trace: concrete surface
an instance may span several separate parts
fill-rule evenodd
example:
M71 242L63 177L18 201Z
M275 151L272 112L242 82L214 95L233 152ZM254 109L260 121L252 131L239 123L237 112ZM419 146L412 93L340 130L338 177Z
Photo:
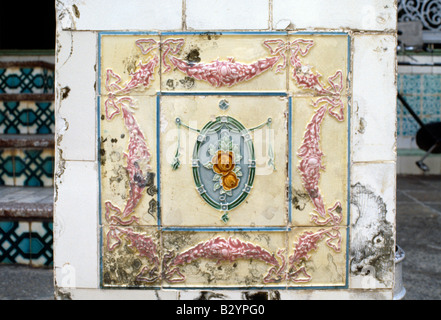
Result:
M397 180L397 244L405 251L406 257L403 263L403 282L407 292L404 300L441 300L441 176L399 176ZM53 271L48 269L32 269L27 267L0 265L0 300L52 300L54 296Z
M441 300L441 294L441 181L441 176L398 176L397 181L397 243L405 252L406 257L403 263L403 283L407 292L404 300Z

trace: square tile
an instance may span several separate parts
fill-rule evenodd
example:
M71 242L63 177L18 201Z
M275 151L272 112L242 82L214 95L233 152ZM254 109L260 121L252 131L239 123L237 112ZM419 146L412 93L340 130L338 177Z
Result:
M31 258L31 262L32 266L38 267L49 266L53 265L53 223L47 222L31 222L30 226L31 230L30 237Z
M26 103L19 101L2 101L0 104L0 108L1 112L0 115L0 134L28 134L28 115L26 111Z
M100 68L101 72L99 89L101 94L112 94L117 96L154 94L159 91L160 77L160 39L158 35L147 34L143 35L122 35L106 34L100 36L100 43L101 61Z
M29 222L18 222L12 221L8 222L2 221L0 224L0 263L9 264L30 264L31 260L30 228Z
M20 149L15 151L14 158L14 167L15 185L20 186L38 187L49 186L53 186L54 168L54 155L55 151L52 149Z
M289 90L295 94L300 95L328 96L345 95L348 93L350 52L350 39L347 34L322 35L312 34L298 34L294 33L289 35L289 47L291 51L289 78Z
M0 185L9 186L14 186L15 184L14 173L14 167L15 151L10 149L4 149L0 150Z
M289 100L285 97L189 96L162 96L160 109L161 117L167 125L161 126L161 217L161 225L168 227L286 227L288 214L286 188L288 155L287 157L288 133L286 126L286 116L289 112ZM227 110L222 110L222 102L229 104ZM173 164L177 159L180 163L179 168ZM225 168L222 162L225 156ZM261 110L258 114L255 110Z
M159 230L152 228L138 228L113 227L109 228L104 228L102 231L105 236L103 240L102 255L103 262L102 279L102 285L107 288L118 287L146 287L157 288L161 283L161 274L162 270L161 261L162 253L160 235Z
M312 228L295 228L289 235L289 252L287 270L287 274L288 286L292 288L304 286L311 287L324 287L328 286L343 287L347 287L348 272L347 267L347 236L348 228L344 227L334 227L322 228L314 227Z

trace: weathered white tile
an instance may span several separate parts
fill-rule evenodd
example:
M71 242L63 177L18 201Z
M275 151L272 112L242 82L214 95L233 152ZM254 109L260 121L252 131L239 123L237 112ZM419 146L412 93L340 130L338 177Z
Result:
M396 207L395 203L396 177L396 163L365 163L352 165L351 174L351 210L350 247L349 254L350 263L349 267L350 273L350 288L372 289L387 288L393 288L395 233L395 223Z
M96 157L96 63L97 37L96 33L86 32L59 32L56 77L56 122L57 146L63 150L63 157L65 160L88 161L94 161Z
M392 300L392 291L380 290L373 291L363 290L290 290L285 291L280 291L280 300Z
M395 37L387 35L356 35L353 44L354 48L353 67L353 90L351 146L352 150L352 161L356 162L377 161L396 161L396 110L397 106Z
M59 290L55 298L62 300L64 296L66 296L74 300L120 300L177 300L178 292L176 291L167 291L163 290L159 291L153 290L108 290L86 289L73 289L65 290Z
M83 31L100 30L172 30L181 29L182 25L182 0L164 0L160 1L148 0L115 1L103 0L85 1L73 0L63 0L56 3L58 24L64 30L79 30Z
M99 224L98 217L98 171L97 164L92 162L67 161L59 164L56 174L56 179L54 213L54 263L56 282L57 286L63 288L97 288L99 281L98 277L99 269L98 228Z
M369 30L387 30L396 28L396 10L394 0L381 0L377 1L365 0L360 0L356 1L350 0L332 1L312 0L308 1L300 0L294 0L290 1L282 0L273 0L273 26L276 28L282 28L286 25L293 25L289 28L308 29L346 29Z
M269 28L269 0L243 0L234 2L227 0L186 0L186 24L188 29L201 30L207 30L218 29L222 30L241 29L257 29L264 30Z

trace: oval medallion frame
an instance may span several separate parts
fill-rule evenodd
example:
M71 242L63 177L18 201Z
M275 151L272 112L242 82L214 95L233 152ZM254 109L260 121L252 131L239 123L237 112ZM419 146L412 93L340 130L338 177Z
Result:
M201 130L194 148L192 159L192 165L194 181L197 189L199 193L206 203L215 209L226 213L238 207L247 198L253 187L255 177L256 165L254 146L250 133L240 122L233 118L228 116L218 116L216 120L208 123ZM207 172L210 172L211 168L207 168L205 161L201 161L201 153L207 153L207 145L210 140L217 136L221 137L223 134L239 141L239 149L242 156L240 162L234 162L241 170L246 169L242 176L241 182L238 186L237 190L229 195L220 196L218 201L214 198L213 193L207 190L206 186L213 183L213 179L207 181ZM220 138L215 142L221 142ZM229 202L228 198L232 198Z

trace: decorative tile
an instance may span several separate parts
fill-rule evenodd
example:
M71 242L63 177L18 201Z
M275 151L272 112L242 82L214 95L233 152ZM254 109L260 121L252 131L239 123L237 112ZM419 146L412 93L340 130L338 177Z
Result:
M274 233L270 234L261 232L249 233L241 232L231 233L182 232L176 233L164 232L163 240L165 264L163 269L164 279L163 284L164 288L171 287L175 288L198 287L217 287L252 288L265 286L286 288L284 263L288 260L283 249L286 245L286 233Z
M437 74L426 74L424 75L423 76L423 93L426 94L441 94L441 75Z
M290 256L288 257L287 274L288 286L294 288L304 286L320 287L333 285L336 287L343 287L347 286L347 244L347 240L348 228L344 227L315 227L313 228L295 228L289 235L289 249Z
M53 186L54 162L54 149L30 150L24 150L18 149L15 150L14 163L14 169L15 185L35 187L44 186Z
M191 288L278 288L345 287L347 283L346 259L348 222L349 140L348 68L350 38L345 34L232 33L191 33L155 34L106 33L99 36L100 56L99 136L101 231L102 287Z
M14 174L14 152L13 150L5 149L1 149L0 152L0 185L9 186L13 186L15 185Z
M322 35L304 34L300 35L294 34L289 35L289 41L286 45L291 57L289 61L290 66L289 83L289 90L295 94L308 95L327 96L346 95L348 92L348 86L349 38L347 34ZM331 60L327 57L333 56Z
M31 93L54 93L54 71L39 67L26 67L22 68L18 67L10 67L8 68L0 69L0 93L12 94Z
M28 222L12 222L0 222L0 263L7 264L30 264L31 260L30 227Z
M2 101L0 104L1 111L0 116L0 134L28 134L28 116L23 103L17 102L10 102Z
M102 278L102 285L105 287L156 287L160 286L162 279L161 275L162 271L161 259L162 255L160 241L160 234L157 229L149 228L139 228L112 227L103 229L103 234L106 235L103 244L104 248Z
M286 123L286 115L290 113L289 99L285 97L257 96L250 97L226 96L163 96L160 101L161 117L167 125L161 126L162 139L159 151L162 159L160 172L161 180L161 224L166 227L283 227L287 225L288 213L286 187L288 155L287 148L289 138ZM224 100L228 100L229 107L223 111ZM255 110L261 110L258 114Z
M294 128L304 128L304 130L293 130L291 151L292 155L292 192L291 201L293 225L299 227L324 225L328 224L337 225L347 225L347 218L349 213L348 202L349 155L347 146L349 145L348 118L349 110L346 96L340 98L341 107L333 112L326 102L320 102L320 98L316 98L318 108L314 108L315 101L305 98L296 98L293 102L293 109L292 120Z
M159 55L160 49L160 41L159 36L147 34L144 36L122 35L102 35L100 43L101 52L106 54L101 54L101 81L100 92L103 94L111 94L117 96L134 96L150 94L155 94L159 91L160 77L160 65L161 63ZM113 52L113 54L107 54L109 52Z
M8 102L5 101L0 104L1 113L0 118L0 130L1 134L47 134L54 133L55 122L53 102L16 101Z
M30 253L33 266L49 266L53 265L53 223L45 222L32 222L30 225L31 229L30 238Z
M244 37L240 35L200 34L183 37L179 35L163 37L162 42L163 53L162 76L161 91L179 92L186 91L200 92L213 91L277 91L282 92L286 91L286 79L287 65L285 59L287 49L283 47L288 43L286 33L277 35L260 35L252 37Z

